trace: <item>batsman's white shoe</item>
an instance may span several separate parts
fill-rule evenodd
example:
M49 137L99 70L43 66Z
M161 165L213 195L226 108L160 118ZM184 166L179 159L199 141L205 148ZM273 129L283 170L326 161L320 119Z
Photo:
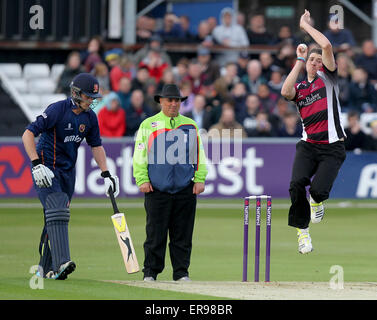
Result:
M324 216L324 207L323 202L318 203L316 202L310 197L311 218L311 220L312 223L317 223L321 222Z
M149 276L151 277L144 277L143 281L148 282L152 282L156 281L153 277Z
M56 273L52 272L54 271L50 271L44 276L48 279L56 279Z
M304 254L305 254L309 253L313 251L313 247L311 242L311 238L309 232L309 228L303 229L301 229L297 228L298 244L298 249L299 253Z

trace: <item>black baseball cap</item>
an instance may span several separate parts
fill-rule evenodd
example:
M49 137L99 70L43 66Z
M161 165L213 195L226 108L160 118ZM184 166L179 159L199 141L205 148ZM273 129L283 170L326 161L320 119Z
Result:
M98 81L95 77L88 73L81 73L74 77L72 81L70 86L80 90L79 93L83 93L89 97L93 98L93 99L97 98L101 98L102 96L99 92L99 85Z

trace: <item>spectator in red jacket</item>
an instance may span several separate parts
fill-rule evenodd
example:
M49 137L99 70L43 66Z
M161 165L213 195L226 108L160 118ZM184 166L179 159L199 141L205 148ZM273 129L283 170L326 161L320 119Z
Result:
M110 81L111 87L113 91L119 91L119 83L121 78L126 77L131 80L135 77L136 71L131 59L127 56L122 56L117 64L113 66L110 72Z
M139 69L141 67L145 67L148 69L150 77L155 78L157 84L161 79L163 75L165 69L169 67L169 64L163 61L161 55L160 50L156 48L152 48L149 52L146 58L141 61L139 65Z
M110 92L105 98L107 101L106 106L99 111L98 116L98 120L100 131L100 135L103 137L121 137L125 134L126 130L126 114L122 107L121 108L119 97L115 92Z
M202 73L202 69L200 64L198 60L196 59L192 59L189 63L188 68L188 72L186 76L184 77L182 81L186 81L190 82L192 87L192 92L197 95L200 91L203 83L205 79L204 80L204 76Z

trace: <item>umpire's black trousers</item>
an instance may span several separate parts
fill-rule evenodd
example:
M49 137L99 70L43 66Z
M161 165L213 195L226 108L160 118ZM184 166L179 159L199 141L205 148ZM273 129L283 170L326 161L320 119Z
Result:
M289 212L288 225L302 229L308 228L310 221L310 205L307 198L306 191L306 187L310 185L309 192L315 202L321 202L329 198L330 191L340 168L346 157L344 142L340 141L329 144L314 144L303 141L299 141L296 146L296 153L292 171L292 176L289 189L291 201L291 206Z
M150 276L156 279L157 275L163 271L164 267L167 239L169 234L169 249L173 272L173 280L177 280L182 277L189 275L188 270L190 262L194 224L196 208L196 196L193 192L193 182L190 185L177 193L173 194L162 192L154 188L154 191L145 194L146 225L146 240L144 244L144 250L145 256L143 273L145 278Z

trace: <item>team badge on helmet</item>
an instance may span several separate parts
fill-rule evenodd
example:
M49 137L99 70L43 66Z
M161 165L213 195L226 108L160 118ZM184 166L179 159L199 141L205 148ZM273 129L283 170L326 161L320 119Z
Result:
M99 92L99 85L98 81L95 77L88 73L80 73L73 79L70 85L71 91L71 96L73 100L76 104L80 104L83 100L80 94L83 94L90 98L95 99L103 97Z

